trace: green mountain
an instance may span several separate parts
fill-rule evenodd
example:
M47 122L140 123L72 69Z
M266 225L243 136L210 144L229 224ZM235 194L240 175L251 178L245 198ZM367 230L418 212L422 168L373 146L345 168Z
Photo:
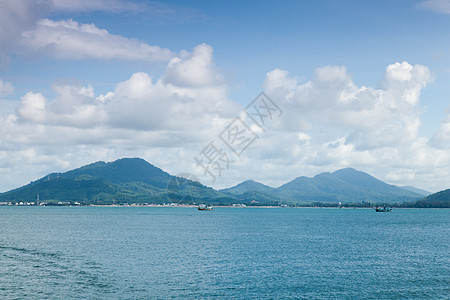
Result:
M330 173L322 173L314 177L299 177L277 188L273 188L251 180L243 182L233 187L218 191L191 180L171 175L140 158L124 158L111 162L97 162L63 173L53 173L22 187L0 194L0 202L35 202L39 194L39 202L56 203L60 201L69 202L79 202L83 204L140 203L166 203L170 202L187 203L229 204L236 203L271 205L280 203L305 204L311 204L315 202L332 203L345 202L398 203L419 201L423 196L396 186L387 184L363 172L349 168Z
M166 188L168 183L172 178L174 177L144 160L139 158L123 158L110 163L98 162L61 174L51 174L50 177L58 177L74 179L79 178L86 175L97 178L101 178L114 184L121 184L135 182L139 182L150 185L157 188Z
M387 203L414 201L423 197L422 195L406 190L396 186L387 184L366 173L350 168L345 168L332 173L322 173L312 178L301 176L277 188L273 188L251 181L246 181L231 188L222 190L222 192L236 196L240 194L251 192L265 193L269 195L276 195L280 199L294 204L301 203L324 202L332 203L343 202L364 202Z
M414 207L423 208L432 208L436 207L443 208L450 208L450 189L446 189L448 190L441 191L430 195L418 201L413 204Z
M258 192L262 193L275 194L276 190L276 189L260 183L252 180L248 180L229 188L228 188L220 190L222 192L231 195L238 195L243 194L247 192Z
M131 202L138 203L155 203L178 202L189 203L205 201L215 203L227 200L227 196L209 187L204 186L197 182L182 178L173 176L139 158L123 158L110 163L98 162L73 170L63 173L53 173L20 188L0 194L0 201L23 202L35 202L38 194L41 202L76 201L86 204L106 204Z
M381 203L386 202L390 203L410 201L420 199L422 196L416 193L402 189L396 186L387 184L366 173L350 168L346 168L330 173L322 173L312 178L304 177L300 177L278 188L281 194L285 198L289 198L295 202L312 202L316 201L321 202L370 202Z
M243 203L248 204L255 203L263 205L277 205L283 201L277 193L276 189L252 180L247 180L233 187L220 190L223 193L235 199L235 203Z

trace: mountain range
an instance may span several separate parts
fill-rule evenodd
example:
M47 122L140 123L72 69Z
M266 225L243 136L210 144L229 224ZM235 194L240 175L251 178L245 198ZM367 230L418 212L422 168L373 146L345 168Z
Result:
M217 190L203 185L196 181L171 175L140 158L124 158L111 162L97 162L63 173L53 173L19 188L0 194L0 202L30 202L38 199L42 202L75 201L85 204L142 203L201 203L222 204L243 203L250 204L277 205L281 203L296 205L300 204L325 203L359 203L363 202L378 203L400 203L411 202L423 199L426 192L412 187L404 188L387 184L366 173L350 168L341 169L332 173L325 172L312 177L299 177L277 188L272 187L250 180L245 181L227 189Z
M252 192L268 193L290 202L310 203L311 202L376 202L380 203L387 202L391 203L415 200L423 198L423 195L392 185L387 184L366 173L350 168L346 168L330 173L326 172L317 175L311 178L303 176L295 179L277 188L272 188L253 181L246 181L231 188L225 189L221 191L230 195L237 195Z

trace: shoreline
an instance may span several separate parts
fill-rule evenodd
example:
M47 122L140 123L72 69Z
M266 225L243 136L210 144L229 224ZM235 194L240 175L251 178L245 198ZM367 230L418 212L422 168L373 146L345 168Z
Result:
M342 208L334 207L320 207L302 206L292 207L270 206L249 206L241 207L243 206L221 205L217 205L212 208L230 208L243 209L248 208L252 209L259 208L270 209L268 208L289 209L331 209L338 210L361 209L365 209L374 210L374 207L346 207ZM153 205L86 205L80 206L74 205L56 206L42 206L45 207L83 207L116 208L146 208L144 207L153 208L197 208L198 205L170 205L158 205ZM433 208L403 207L394 207L393 210L402 209L449 209L444 207L442 208ZM15 207L17 205L11 205ZM28 207L26 206L20 206L23 207Z

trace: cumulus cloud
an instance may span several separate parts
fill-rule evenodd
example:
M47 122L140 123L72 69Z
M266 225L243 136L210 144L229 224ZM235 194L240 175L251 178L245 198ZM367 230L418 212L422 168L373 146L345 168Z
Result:
M440 13L446 14L450 14L450 0L426 0L417 4L419 8L420 8Z
M218 85L223 84L224 79L222 75L216 71L212 61L212 54L213 50L212 47L206 44L201 44L194 48L193 53L182 52L180 57L176 57L170 60L166 72L164 79L164 82L180 86L191 86L196 87L204 85Z
M158 130L187 131L194 132L203 128L209 128L216 119L233 117L239 112L239 106L227 98L227 86L211 78L222 78L221 72L214 67L211 46L203 44L194 49L192 53L185 53L181 56L176 58L177 63L183 67L174 68L172 61L168 64L167 73L155 81L147 73L139 72L132 75L128 80L118 83L114 90L105 94L96 96L92 86L55 85L53 89L56 95L50 102L42 94L30 92L23 97L17 110L18 122L46 125L68 126L78 128L101 126L117 128L152 131ZM183 78L187 74L198 74L189 87L185 81L169 80L169 78Z
M405 62L392 64L387 67L379 88L356 86L347 72L345 67L329 66L316 69L310 81L301 84L287 72L282 70L275 70L268 73L264 85L266 91L276 99L280 99L288 114L283 120L285 130L314 130L320 132L322 128L327 128L320 134L325 137L333 131L332 135L339 133L345 134L346 142L351 143L359 149L368 149L410 142L417 138L418 127L420 123L420 111L417 106L422 88L432 81L431 72L424 66L419 65L413 66Z
M276 69L268 73L264 85L265 91L274 99L285 112L279 124L273 128L282 137L267 142L288 148L282 154L293 167L283 168L284 172L290 172L295 177L299 169L308 170L313 174L321 170L350 166L362 169L392 182L402 184L401 179L406 180L404 175L407 171L415 177L410 181L415 181L431 187L439 181L434 174L449 174L450 164L449 138L448 121L443 124L430 143L428 139L419 135L420 117L423 109L420 105L420 92L434 79L428 67L401 62L392 64L387 67L378 87L357 86L343 66L327 66L316 69L310 80L306 82L301 82L287 71ZM389 176L380 172L383 168L390 169ZM276 157L276 152L272 152L272 157ZM263 147L271 147L265 143Z
M47 102L45 98L42 94L38 93L29 92L21 99L21 103L17 110L18 115L25 120L37 123L44 122L46 119L46 102Z
M53 101L49 102L42 94L30 92L23 97L19 106L16 111L20 122L25 122L52 125L67 126L81 128L96 126L100 125L105 119L104 113L101 109L101 102L96 100L94 96L94 92L92 86L85 87L73 86L54 86L56 97Z
M77 86L54 86L56 97L51 101L46 100L43 95L30 92L23 97L17 111L19 121L77 127L105 126L115 128L123 128L154 131L164 129L178 131L196 131L202 128L209 128L216 118L230 118L239 112L239 106L227 98L227 86L209 78L222 78L220 72L214 68L211 49L209 45L202 44L194 49L193 53L186 53L181 57L176 58L177 63L184 67L174 69L171 61L168 66L166 74L155 81L146 73L140 72L133 74L129 80L118 83L114 90L103 95L96 96L92 86L83 87ZM172 77L182 78L187 74L199 74L191 86L187 86L185 81L179 81L167 80Z

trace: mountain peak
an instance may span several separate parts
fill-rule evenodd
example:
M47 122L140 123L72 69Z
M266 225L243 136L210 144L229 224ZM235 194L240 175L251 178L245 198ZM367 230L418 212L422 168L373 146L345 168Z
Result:
M253 180L247 180L245 181L240 183L232 187L221 190L223 192L230 194L242 194L246 192L266 192L270 193L274 191L274 188L265 185L261 183L257 182Z
M386 185L385 183L378 179L364 172L357 170L353 168L344 168L331 173L335 177L339 179L352 184L352 185L366 187L380 187Z
M110 163L139 163L151 165L150 163L143 159L138 157L124 157L126 158L121 158L116 160Z
M347 174L345 175L356 174L364 174L369 175L365 173L356 169L349 167L346 168L343 168L335 171L331 174L338 175L342 175Z
M343 201L345 202L358 201L378 202L383 201L392 201L396 202L410 199L414 200L420 198L420 195L386 183L364 172L351 168L343 168L332 173L326 172L321 173L311 178L302 176L295 179L277 188L283 196L303 201L315 201L330 202Z
M161 188L166 188L170 175L141 158L123 158L107 163L101 161L78 168L60 175L61 177L72 178L72 179L87 175L96 178L103 178L115 184L120 184L130 182L140 182L154 185Z

